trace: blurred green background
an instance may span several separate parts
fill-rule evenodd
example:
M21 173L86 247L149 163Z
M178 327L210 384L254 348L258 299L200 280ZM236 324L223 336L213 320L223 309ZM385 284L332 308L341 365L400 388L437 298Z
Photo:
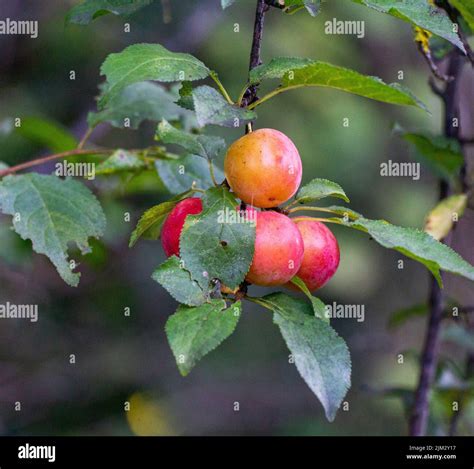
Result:
M353 385L347 396L348 408L340 410L334 424L326 422L321 406L288 360L288 352L268 312L246 303L243 316L234 335L198 364L188 378L180 377L164 333L164 323L177 305L149 275L164 258L159 242L142 241L130 251L127 240L142 210L168 197L157 177L130 179L98 179L90 185L103 201L109 222L105 240L94 243L94 253L81 260L81 284L76 290L64 284L46 258L31 253L31 247L10 230L10 218L0 216L0 302L39 304L39 322L0 320L0 435L128 435L132 434L225 435L406 435L406 423L402 398L381 396L377 391L389 388L413 388L417 379L417 356L423 338L425 321L422 317L393 330L386 327L392 311L425 302L430 277L425 269L406 259L402 271L398 267L399 254L384 250L364 235L336 227L342 258L338 274L319 294L326 303L364 304L366 321L333 320L334 327L348 343L352 356ZM325 1L321 14L314 19L303 11L290 17L274 9L266 17L262 59L285 54L329 61L394 83L403 70L403 83L429 107L431 115L417 109L390 106L333 90L316 88L285 93L258 109L257 127L273 127L288 134L298 147L304 163L304 182L318 176L339 182L351 199L351 207L371 218L384 218L402 226L422 227L425 215L437 201L437 182L424 168L420 180L380 176L380 163L387 161L411 161L409 145L390 133L395 121L407 129L440 132L442 117L440 103L427 84L429 69L413 43L410 25L344 0ZM12 117L41 117L56 122L79 139L86 129L86 116L95 106L100 65L108 54L138 42L159 42L172 50L192 53L217 72L233 96L237 96L246 79L255 1L241 0L223 12L218 0L171 0L171 21L165 24L160 1L126 19L108 15L87 26L64 26L64 15L75 2L58 0L0 0L2 18L39 20L39 39L16 36L0 36L0 122ZM49 154L44 141L18 132L7 134L5 126L0 127L0 160L12 164ZM137 131L112 129L103 124L90 139L98 145L129 148L145 147L153 143L154 124L147 123ZM365 20L365 38L324 34L325 20ZM472 243L473 213L468 211L455 233L454 247L473 263ZM466 280L448 278L448 295L465 304L474 304L474 291ZM432 432L443 433L450 415L439 400ZM473 73L465 70L462 93L472 111L474 88ZM473 411L468 408L460 425L461 434L474 434ZM442 351L462 363L465 351L446 343ZM230 142L240 136L243 129L215 130ZM474 124L466 113L462 133L472 135ZM131 411L125 412L125 402L131 402ZM124 32L124 24L130 23L131 32ZM132 222L123 221L128 211Z

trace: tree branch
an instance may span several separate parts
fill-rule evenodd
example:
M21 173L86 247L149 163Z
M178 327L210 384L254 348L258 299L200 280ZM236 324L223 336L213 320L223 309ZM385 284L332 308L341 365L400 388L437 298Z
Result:
M274 7L278 9L284 9L286 8L284 2L284 0L266 0L267 5Z
M436 280L432 277L429 298L430 316L422 354L420 376L410 420L410 436L422 436L426 434L429 412L430 391L434 382L438 360L438 353L445 300L444 295ZM443 99L445 111L444 122L444 132L447 137L459 139L459 110L457 96L460 74L463 63L463 59L459 53L454 53L449 60L448 75L454 78L447 84L444 92L440 93ZM439 199L442 200L448 196L450 189L448 183L440 180L439 187ZM457 117L458 125L453 127L453 121Z
M261 48L265 15L270 7L266 0L257 0L256 10L251 50L250 55L249 72L261 64ZM246 107L254 102L258 99L257 94L259 84L254 84L247 88L246 92L245 92L241 103L241 107Z

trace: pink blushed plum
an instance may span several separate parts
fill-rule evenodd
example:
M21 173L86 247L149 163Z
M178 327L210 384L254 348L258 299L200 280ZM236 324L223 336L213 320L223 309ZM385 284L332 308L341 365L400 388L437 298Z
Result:
M298 271L302 261L304 248L302 237L297 227L290 218L274 211L257 212L255 250L252 263L246 279L250 283L262 286L271 286L282 285L288 282Z
M163 249L167 257L174 255L179 256L180 251L179 246L180 235L184 225L187 215L195 215L202 212L202 202L200 198L193 197L182 200L173 208L167 217L163 225L161 235L161 240Z
M325 285L333 276L337 270L340 260L340 252L337 240L331 231L323 223L302 217L294 221L302 236L304 244L304 253L302 262L299 270L296 275L304 282L310 291L314 291ZM290 283L290 288L295 289Z

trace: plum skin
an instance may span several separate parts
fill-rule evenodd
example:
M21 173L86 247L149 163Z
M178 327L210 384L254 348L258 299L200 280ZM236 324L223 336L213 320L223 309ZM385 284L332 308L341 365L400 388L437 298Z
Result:
M309 290L313 292L322 287L333 277L337 270L340 262L340 251L338 243L334 235L325 224L305 217L299 217L295 223L302 236L304 244L304 253L301 266L296 275L305 283ZM292 289L297 289L293 284L287 285Z
M275 207L289 200L298 190L302 177L302 163L299 153L292 141L282 132L272 129L260 129L249 133L235 141L228 149L224 164L224 170L226 178L232 190L242 201L256 207L265 208Z
M273 286L285 284L296 274L300 267L303 257L304 246L302 237L297 227L290 218L274 211L257 212L256 223L255 251L250 269L245 279L250 283L262 286Z
M181 233L187 216L200 214L203 208L201 199L196 197L191 197L178 202L168 215L163 225L161 233L161 241L163 249L167 257L174 255L179 256L180 254L179 242Z

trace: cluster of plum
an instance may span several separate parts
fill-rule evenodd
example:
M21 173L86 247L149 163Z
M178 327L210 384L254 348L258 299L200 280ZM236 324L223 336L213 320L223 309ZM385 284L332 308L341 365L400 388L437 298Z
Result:
M304 282L310 291L314 291L324 285L336 272L340 259L339 247L335 236L324 224L309 217L288 218L284 210L275 208L287 201L296 194L302 179L302 163L299 153L292 141L281 132L271 129L260 129L249 133L237 140L229 147L225 159L224 167L226 179L233 192L244 203L242 208L256 220L256 233L254 257L246 279L248 283L264 286L284 285L296 289L290 281L296 275ZM163 225L161 238L164 251L167 256L175 255L179 256L179 239L186 217L200 213L203 209L201 198L192 197L180 201L169 214Z

